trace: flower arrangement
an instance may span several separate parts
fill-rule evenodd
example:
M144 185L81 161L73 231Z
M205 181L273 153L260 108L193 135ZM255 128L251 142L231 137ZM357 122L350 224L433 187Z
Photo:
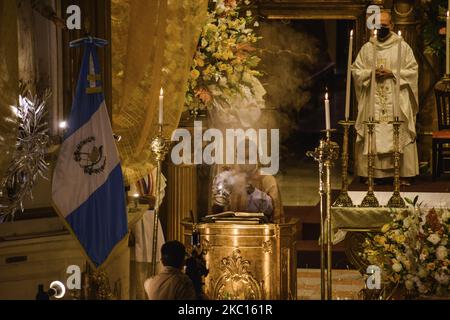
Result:
M244 10L245 14L241 15L241 4L250 5L250 0L214 0L207 20L202 30L190 73L185 102L189 109L204 109L209 106L214 97L213 91L218 91L226 96L230 96L241 91L243 85L249 82L251 76L261 76L260 72L255 70L261 59L255 54L256 50L254 46L259 39L250 26L258 26L258 22L254 20L251 10Z
M417 198L413 201L407 201L414 205L412 208L391 212L392 222L383 226L380 234L369 234L363 246L364 250L363 256L371 264L379 266L382 270L382 278L384 282L404 287L409 295L426 295L449 296L449 274L448 270L449 262L448 252L449 248L449 225L450 211L446 209L435 209L423 210L420 205L416 206Z
M446 18L445 20L448 2L446 0L422 0L421 5L424 18L423 31L423 37L424 41L425 53L429 53L433 55L441 56L445 56L445 36L446 30L445 31Z

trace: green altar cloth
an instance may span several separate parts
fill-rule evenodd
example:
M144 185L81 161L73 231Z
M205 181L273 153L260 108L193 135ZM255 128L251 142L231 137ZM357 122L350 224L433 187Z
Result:
M375 232L380 231L383 225L392 221L391 213L393 213L399 210L406 210L404 209L394 209L385 207L375 208L344 207L343 207L331 207L331 216L332 234L333 244L343 241L347 232L351 231L356 232Z

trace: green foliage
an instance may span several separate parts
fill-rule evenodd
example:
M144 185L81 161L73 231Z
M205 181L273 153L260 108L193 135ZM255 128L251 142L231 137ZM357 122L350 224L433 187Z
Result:
M422 2L422 10L424 15L423 36L425 49L425 53L428 53L439 56L445 56L445 36L439 34L440 29L444 28L446 25L446 13L448 4L447 0L427 0Z

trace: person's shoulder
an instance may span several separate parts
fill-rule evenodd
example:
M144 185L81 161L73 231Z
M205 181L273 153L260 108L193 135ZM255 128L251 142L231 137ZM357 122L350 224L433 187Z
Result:
M149 277L151 278L147 278L144 282L144 288L150 287L153 281L154 281L154 277Z
M147 286L152 286L152 284L153 284L162 276L159 274L152 276L148 278L144 281L144 287Z
M177 274L177 277L180 282L180 283L187 284L191 283L192 285L192 280L187 275L183 273L179 273L181 274Z
M261 175L261 180L263 184L271 184L275 183L276 185L277 181L276 179L275 176L271 175L270 175Z
M368 41L361 47L361 51L364 50L370 49L372 50L374 44L370 40Z
M143 286L148 298L151 292L151 288L153 287L154 283L154 277L150 277L152 278L147 278L144 282Z
M413 51L412 47L403 39L402 43L402 47L405 48L410 51Z

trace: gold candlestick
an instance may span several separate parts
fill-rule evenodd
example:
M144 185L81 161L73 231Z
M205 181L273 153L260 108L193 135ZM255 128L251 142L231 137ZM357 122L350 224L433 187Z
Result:
M387 206L394 208L402 208L406 207L405 201L400 194L400 156L399 135L400 127L403 121L399 121L398 116L397 118L389 123L393 125L394 131L394 151L393 155L394 159L394 190L393 194L388 202Z
M307 152L307 156L314 158L319 164L319 190L321 206L320 218L321 220L320 230L321 266L321 300L325 299L332 300L332 257L331 202L331 168L334 161L339 157L339 147L336 143L331 141L331 132L336 130L325 130L326 134L326 140L321 140L318 148L313 151ZM325 260L325 240L327 244L327 255ZM326 270L326 276L325 273L325 263L327 263Z
M155 200L154 215L153 237L152 250L152 257L151 274L152 276L156 275L156 259L157 253L158 231L158 223L160 197L160 190L161 180L162 164L168 151L169 146L169 142L163 135L163 125L160 124L159 127L158 134L152 139L151 144L151 148L154 157L157 162L156 192Z
M360 207L380 207L378 200L374 194L373 173L374 159L375 155L373 152L373 137L375 125L379 121L375 121L372 117L368 121L364 122L368 129L368 191L361 204Z
M348 151L349 133L351 126L355 125L355 121L344 120L346 121L339 121L339 124L343 126L344 130L344 135L342 151L341 159L342 163L342 184L340 193L338 197L332 206L341 207L354 207L352 200L348 194L348 165L349 155Z

